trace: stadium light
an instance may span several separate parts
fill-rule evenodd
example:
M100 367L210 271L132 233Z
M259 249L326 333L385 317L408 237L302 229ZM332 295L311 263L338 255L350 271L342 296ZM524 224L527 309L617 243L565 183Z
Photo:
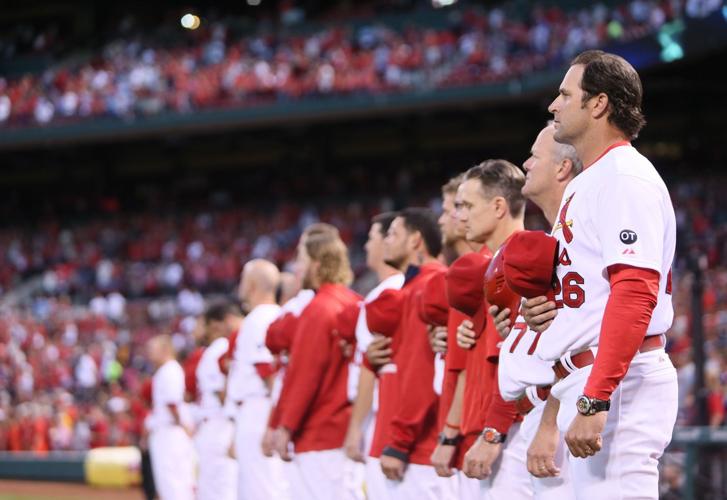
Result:
M199 17L190 13L188 13L181 17L180 24L186 29L195 30L200 26L201 22Z
M251 6L256 6L260 5L261 1L262 0L247 0L247 4Z
M458 0L432 0L432 5L434 8L438 8L450 6L456 3L457 3Z

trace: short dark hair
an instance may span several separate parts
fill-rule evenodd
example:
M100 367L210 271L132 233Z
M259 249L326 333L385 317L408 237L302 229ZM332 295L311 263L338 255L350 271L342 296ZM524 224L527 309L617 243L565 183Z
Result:
M639 76L633 66L620 56L597 50L589 50L580 54L573 59L571 66L579 64L585 66L580 86L584 93L583 104L591 98L601 93L607 94L609 102L609 112L608 121L620 130L631 140L635 139L646 123L642 110L643 87Z
M240 316L241 314L240 308L235 304L227 300L219 299L209 304L205 311L204 315L205 323L208 324L213 321L224 321L228 315L235 315Z
M408 231L413 232L417 231L421 234L428 252L431 256L436 257L442 252L442 237L438 222L437 217L431 209L416 207L411 207L403 210L397 215L403 219L404 225Z
M378 223L381 227L380 228L381 235L385 237L393 220L399 215L397 212L393 212L385 212L378 214L372 218L371 223L373 225Z
M482 189L487 196L502 196L507 202L511 216L516 217L520 216L524 213L525 203L525 199L521 192L525 181L525 177L522 170L507 160L499 159L491 159L483 162L476 166L469 169L465 174L465 180L476 179L480 181Z

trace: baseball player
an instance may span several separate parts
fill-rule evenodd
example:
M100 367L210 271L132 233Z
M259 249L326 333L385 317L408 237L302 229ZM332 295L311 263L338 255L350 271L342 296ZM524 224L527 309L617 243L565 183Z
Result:
M293 280L283 277L281 284L280 300L282 304L278 317L270 325L266 334L265 345L276 358L279 366L273 385L271 397L274 404L269 417L268 426L261 444L264 456L274 457L274 442L275 430L280 426L280 417L285 401L281 399L281 392L284 384L287 364L293 344L293 338L297 331L297 322L302 313L315 296L315 291L308 288L303 288L305 276L305 270L296 262L294 266ZM299 243L299 252L307 238L312 235L325 234L339 235L337 228L329 224L321 223L314 223L307 227L301 235Z
M285 479L281 463L278 459L266 457L260 447L255 444L262 442L271 409L271 392L275 370L273 356L265 345L266 334L271 323L278 317L280 309L275 296L280 282L280 274L276 266L267 260L254 259L244 265L238 291L239 300L248 313L238 335L231 376L235 378L234 391L230 394L236 413L235 449L238 462L239 500L254 500L260 498L279 499L285 492Z
M559 244L555 301L541 296L525 302L522 313L533 331L544 332L535 354L552 363L557 382L553 387L544 413L548 415L559 402L557 421L571 453L570 464L576 498L658 498L658 460L669 442L677 412L677 373L664 352L664 334L674 318L671 300L671 269L676 240L675 217L667 188L653 165L628 142L636 138L645 121L641 112L642 87L638 74L625 59L599 51L586 51L574 59L549 110L554 114L555 140L574 146L585 170L567 185L552 234Z
M439 405L438 427L440 431L437 446L431 457L432 464L439 476L449 477L455 474L452 467L461 468L461 460L464 454L460 437L462 400L464 394L467 351L458 346L456 340L457 327L468 317L449 305L446 292L446 280L442 275L441 290L426 290L422 297L431 297L433 302L438 293L439 308L448 308L446 326L444 333L435 329L434 336L445 335L440 341L446 350L443 382ZM443 201L443 212L439 220L440 228L442 232L444 248L451 248L450 253L455 259L468 253L481 250L482 244L466 240L466 228L458 216L458 208L461 204L457 191L464 178L464 173L450 180L442 189ZM435 288L440 280L430 280L426 288ZM436 351L438 341L435 337L433 347Z
M369 318L370 307L367 307L368 326L372 331L391 337L393 355L390 363L378 370L389 374L389 383L381 383L380 392L382 402L377 420L376 438L371 455L380 454L380 466L387 480L388 498L453 498L456 494L456 482L438 476L431 465L430 457L436 445L437 427L437 396L434 390L434 355L429 345L426 325L419 317L418 296L429 279L436 274L443 272L444 266L436 260L441 250L441 235L434 214L428 209L410 208L402 211L393 221L386 237L385 256L387 263L399 269L406 269L405 285L396 295L395 306L389 310L390 328L379 329L375 317Z
M367 494L370 498L381 498L384 494L384 479L378 460L372 457L364 459L371 447L377 408L376 399L376 377L373 371L363 365L365 353L373 338L373 334L369 331L366 320L365 305L375 300L385 290L399 290L404 284L404 275L399 270L387 264L384 259L384 239L396 213L381 213L373 218L365 248L367 266L378 276L379 284L369 292L362 303L356 306L354 331L356 346L355 363L358 368L357 384L350 422L344 443L344 450L348 459L365 464L364 480Z
M199 459L197 499L202 500L209 499L234 500L237 495L237 461L230 456L234 434L234 423L227 415L224 408L226 378L220 368L219 360L228 351L227 329L225 323L226 316L235 306L223 302L210 305L204 315L209 345L203 352L196 369L197 387L199 395L198 425L195 436L195 444Z
M538 333L528 329L521 315L514 323L515 333L509 337L512 311L503 304L491 306L490 312L495 319L497 329L505 340L500 351L498 375L499 387L504 400L518 400L518 409L524 417L521 428L525 441L530 444L528 452L528 468L532 475L533 488L537 499L567 500L575 496L570 481L563 440L556 426L547 427L548 419L543 422L544 428L538 435L540 439L534 440L554 377L550 364L535 356L532 347L539 339ZM521 193L540 207L549 223L554 224L565 187L583 168L572 146L555 142L553 125L551 121L538 135L532 147L530 156L523 165L527 177ZM554 476L544 477L540 470L545 463ZM515 252L512 239L503 250L503 254ZM491 297L488 289L488 300L492 305L496 299Z
M466 476L476 481L462 482L462 495L466 498L533 498L533 493L527 472L525 458L527 445L519 432L520 420L515 404L504 401L499 392L497 376L499 351L501 340L492 320L486 321L487 307L484 295L484 275L489 263L489 255L481 254L463 256L454 263L448 274L450 304L473 317L460 326L457 339L460 346L470 350L466 370L465 390L463 406L462 431L465 440L475 439L464 457L463 470ZM496 251L514 234L522 230L525 204L521 191L525 179L520 169L505 160L489 160L469 170L460 189L462 196L461 216L467 228L467 239L485 244L485 250ZM462 335L464 329L470 334Z
M171 338L167 335L157 335L150 340L147 347L149 359L155 368L152 383L152 413L147 417L146 426L150 433L149 444L155 485L161 500L193 500L195 496L195 450L191 439L192 423L185 407L184 398L184 373L182 367L176 360Z
M349 359L341 348L336 329L338 316L343 309L357 303L361 298L346 287L352 278L347 249L336 232L326 232L307 236L299 246L298 261L304 272L304 288L316 289L316 294L298 319L291 349L291 354L280 398L284 402L280 416L280 424L275 435L275 451L285 460L293 460L291 489L296 499L337 499L345 496L343 470L346 460L342 448L350 417L351 408L347 396L347 375ZM290 444L294 444L294 455L291 456Z

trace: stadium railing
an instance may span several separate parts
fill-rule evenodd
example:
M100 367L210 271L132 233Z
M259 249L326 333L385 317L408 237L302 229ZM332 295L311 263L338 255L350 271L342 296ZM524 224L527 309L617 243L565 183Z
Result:
M699 500L723 498L727 490L727 428L693 427L677 427L674 431L671 443L665 455L682 455L682 467L683 481L681 489L681 500Z

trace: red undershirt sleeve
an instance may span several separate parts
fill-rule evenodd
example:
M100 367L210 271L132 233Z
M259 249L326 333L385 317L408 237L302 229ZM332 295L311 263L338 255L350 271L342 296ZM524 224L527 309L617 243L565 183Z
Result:
M604 400L608 400L624 376L644 339L657 301L660 275L653 270L619 264L608 267L611 292L605 310L600 333L598 350L592 370L584 390L586 396Z

